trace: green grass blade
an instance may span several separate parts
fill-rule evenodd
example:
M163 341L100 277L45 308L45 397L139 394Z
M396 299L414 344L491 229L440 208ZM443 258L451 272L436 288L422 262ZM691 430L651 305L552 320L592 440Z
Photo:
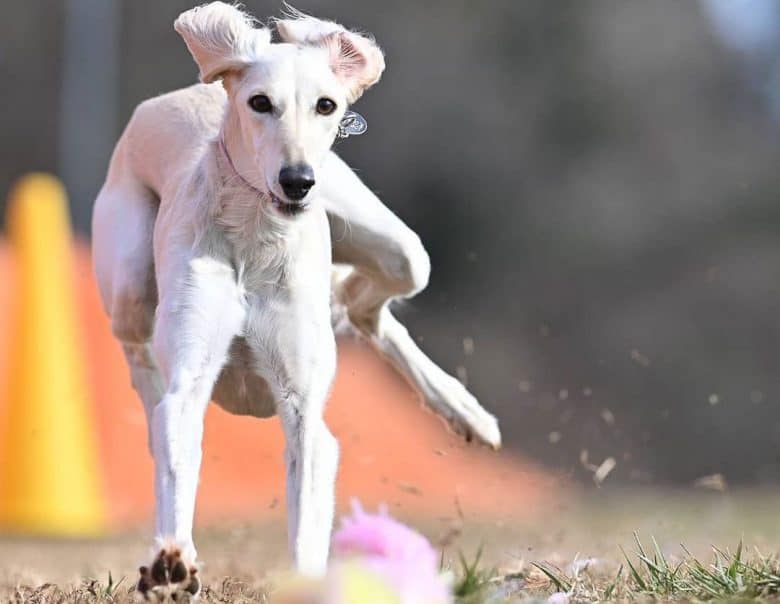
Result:
M550 580L555 586L558 591L567 593L571 591L572 584L561 576L557 575L543 564L535 562L531 564L534 566L550 579Z
M648 587L643 579L632 563L630 559L621 545L621 550L635 582L640 588L643 591L648 591Z

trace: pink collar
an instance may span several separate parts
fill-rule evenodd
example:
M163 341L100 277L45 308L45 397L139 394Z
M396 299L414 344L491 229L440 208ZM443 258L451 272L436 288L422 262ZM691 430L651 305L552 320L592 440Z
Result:
M222 137L219 137L218 144L228 163L234 174L248 187L261 195L267 195L267 192L259 189L251 183L239 173L234 164L229 154L226 146Z

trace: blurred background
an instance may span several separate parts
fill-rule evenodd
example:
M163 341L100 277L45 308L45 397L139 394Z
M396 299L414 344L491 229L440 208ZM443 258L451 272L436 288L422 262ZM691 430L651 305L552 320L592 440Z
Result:
M730 484L776 484L780 479L780 203L780 5L772 0L703 0L699 2L600 0L468 2L464 0L408 2L298 0L295 7L373 33L385 52L388 68L381 82L355 105L370 123L367 135L340 143L336 149L395 212L420 234L432 257L433 273L429 288L397 311L431 356L462 379L500 419L507 448L557 473L589 480L595 463L611 456L616 462L610 482L687 485L706 475L721 474ZM32 169L51 171L65 179L76 231L88 238L91 209L114 144L135 106L145 98L195 82L198 72L171 22L194 3L188 0L29 0L6 4L0 30L0 96L0 189L3 199L16 177ZM280 2L246 0L247 9L258 17L280 14Z

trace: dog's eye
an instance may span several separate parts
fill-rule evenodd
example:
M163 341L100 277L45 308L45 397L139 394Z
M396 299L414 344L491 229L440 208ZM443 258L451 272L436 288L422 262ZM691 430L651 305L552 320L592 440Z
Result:
M261 113L269 113L273 110L273 106L269 98L265 95L259 94L261 95L255 95L250 98L248 102L249 106L256 112Z
M332 100L326 97L322 97L317 101L316 110L320 115L330 115L335 111L336 107L336 103Z

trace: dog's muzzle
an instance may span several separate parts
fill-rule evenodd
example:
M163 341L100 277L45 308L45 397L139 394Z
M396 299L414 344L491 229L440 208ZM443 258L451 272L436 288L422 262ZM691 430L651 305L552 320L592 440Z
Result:
M301 201L290 202L283 200L271 192L270 193L271 203L275 209L285 216L293 217L303 212L308 208L309 204Z
M286 201L277 196L269 189L267 192L257 188L242 176L237 170L229 154L223 139L219 138L218 144L231 170L246 186L255 191L264 198L270 197L270 202L273 207L284 216L294 217L307 209L309 204L301 201L306 194L314 184L313 171L309 166L303 165L304 173L308 170L310 177L307 182L311 181L307 187L304 182L305 191L298 200L291 196L294 201ZM280 173L280 181L281 175L284 171L284 168ZM286 190L284 194L288 194Z

